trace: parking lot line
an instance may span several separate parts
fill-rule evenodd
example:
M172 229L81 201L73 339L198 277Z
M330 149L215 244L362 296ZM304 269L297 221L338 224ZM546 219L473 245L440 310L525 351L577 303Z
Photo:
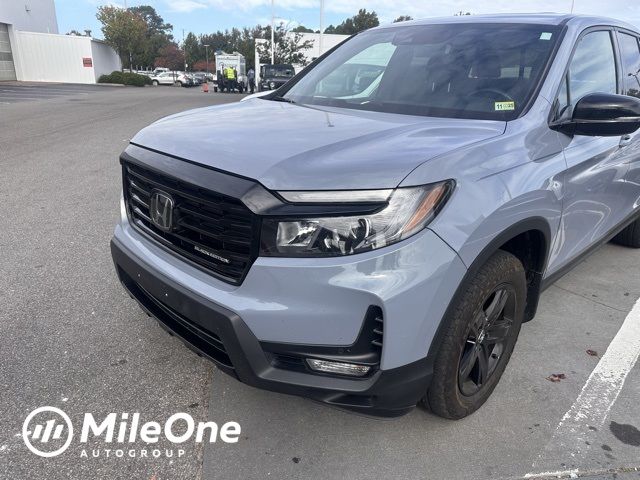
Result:
M22 88L16 89L4 88L0 90L0 92L21 93L25 93L29 94L33 93L37 93L50 94L48 93L57 94L78 94L80 93L87 94L93 91L89 90L77 90L59 89L37 88L39 89L29 88Z
M3 101L4 100L10 100L7 102L2 102L4 103L9 103L7 104L16 103L26 100L45 100L50 98L52 97L12 97L2 96Z
M626 378L636 363L640 354L640 299L638 299L626 317L621 327L587 380L578 397L559 423L552 437L534 463L533 468L544 466L549 458L554 458L560 451L567 458L579 461L593 442L590 440L605 422L624 385ZM566 474L577 473L577 470L568 470L564 472L529 473L524 478L542 478L560 473Z
M88 92L81 91L77 92L71 91L62 91L40 90L22 90L4 89L0 89L0 92L2 92L2 95L29 95L50 96L73 95L88 95Z

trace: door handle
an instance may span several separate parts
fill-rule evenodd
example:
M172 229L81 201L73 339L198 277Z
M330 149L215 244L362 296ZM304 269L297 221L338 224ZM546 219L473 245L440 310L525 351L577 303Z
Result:
M619 145L620 147L624 147L629 145L632 141L633 139L632 135L628 134L622 136Z

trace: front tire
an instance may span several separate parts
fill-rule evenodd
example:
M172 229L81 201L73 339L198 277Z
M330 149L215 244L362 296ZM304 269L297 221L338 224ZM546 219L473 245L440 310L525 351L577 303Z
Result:
M640 248L640 218L629 225L617 235L613 238L613 242L621 245L633 248Z
M444 418L459 419L469 415L482 406L490 396L501 377L509 360L517 339L524 316L526 297L526 277L522 263L510 253L499 250L482 266L466 287L445 319L446 331L435 360L433 380L423 401L432 412Z
M157 80L153 80L152 84L154 85L152 86L159 86L159 82Z

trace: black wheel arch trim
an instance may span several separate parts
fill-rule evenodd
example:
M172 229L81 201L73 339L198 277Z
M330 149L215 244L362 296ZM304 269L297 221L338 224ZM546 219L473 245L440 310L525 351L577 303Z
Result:
M545 240L538 270L533 272L533 282L528 286L527 305L524 321L532 319L536 310L542 283L542 276L546 268L551 242L551 228L547 220L542 217L532 217L522 220L512 225L495 236L474 259L457 288L445 311L431 343L427 357L434 360L437 356L438 350L449 326L447 321L471 281L480 269L494 253L500 249L504 244L520 235L530 231L537 231L541 232Z

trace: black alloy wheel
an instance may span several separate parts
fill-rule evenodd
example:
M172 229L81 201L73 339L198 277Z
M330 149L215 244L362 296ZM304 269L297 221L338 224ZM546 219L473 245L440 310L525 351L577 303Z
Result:
M516 306L515 291L513 287L505 284L501 285L490 294L471 322L463 351L460 357L458 373L458 380L461 393L466 396L475 395L487 382L495 371L499 361L504 351L514 319Z
M490 396L501 378L515 346L523 319L527 295L527 283L525 270L520 260L509 252L498 250L473 274L465 278L442 321L441 334L435 338L433 348L437 349L434 354L433 376L422 403L436 414L445 418L459 419L469 415L482 406Z

